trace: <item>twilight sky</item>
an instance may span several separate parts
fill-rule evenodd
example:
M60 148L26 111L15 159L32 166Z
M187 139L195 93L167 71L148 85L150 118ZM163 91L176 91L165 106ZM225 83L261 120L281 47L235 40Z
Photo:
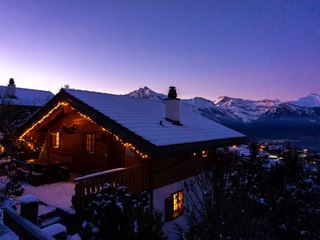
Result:
M223 95L251 99L277 98L281 100L294 100L312 93L320 93L320 0L314 0L164 0L151 1L93 0L27 0L2 0L0 4L0 85L7 85L10 77L14 78L18 87L48 90L57 93L66 83L72 88L122 94L147 86L157 92L167 94L169 86L176 86L179 98L190 98L199 96L214 100Z

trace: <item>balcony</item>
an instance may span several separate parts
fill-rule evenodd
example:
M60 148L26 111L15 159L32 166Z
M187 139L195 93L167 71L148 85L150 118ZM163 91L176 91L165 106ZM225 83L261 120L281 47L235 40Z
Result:
M150 170L149 165L143 165L143 166L128 168L118 168L95 173L80 177L74 179L75 185L75 198L73 203L75 208L77 212L83 212L91 201L92 199L92 194L101 190L105 183L109 183L112 187L116 188L120 186L125 186L128 190L134 194L138 194L144 191L151 191Z

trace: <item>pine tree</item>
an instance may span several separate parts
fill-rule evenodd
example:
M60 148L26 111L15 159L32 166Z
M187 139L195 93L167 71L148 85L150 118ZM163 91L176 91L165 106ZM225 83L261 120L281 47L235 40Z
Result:
M251 145L253 156L247 159L238 156L232 171L220 174L224 172L216 166L204 174L185 183L185 213L189 229L185 232L178 228L181 237L185 235L185 239L317 239L320 233L318 227L320 203L318 199L320 195L320 186L316 185L318 181L315 175L311 178L303 166L303 162L298 158L297 149L287 146L283 156L284 160L272 165L270 169L264 168L261 160L257 158L255 145Z

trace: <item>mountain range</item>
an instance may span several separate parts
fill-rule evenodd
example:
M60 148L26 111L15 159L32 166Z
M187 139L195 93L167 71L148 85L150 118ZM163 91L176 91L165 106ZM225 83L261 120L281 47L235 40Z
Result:
M320 139L320 95L312 93L305 97L302 97L295 101L286 101L265 99L261 100L252 100L223 96L214 101L209 100L201 97L197 97L190 99L181 99L181 104L185 104L189 108L202 114L203 116L227 126L245 134L250 138L255 139L302 139L306 141L314 139ZM146 87L144 87L126 94L131 97L141 98L158 101L164 101L168 96L161 93L157 93Z

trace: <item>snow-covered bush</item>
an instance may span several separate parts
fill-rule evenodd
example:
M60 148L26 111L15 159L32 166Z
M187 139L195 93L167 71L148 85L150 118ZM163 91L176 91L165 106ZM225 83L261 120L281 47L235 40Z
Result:
M79 234L84 239L102 239L106 240L131 239L165 239L165 236L162 230L163 225L161 212L155 210L150 207L147 193L145 192L136 197L127 191L126 187L120 187L114 190L109 184L105 184L101 192L94 193L93 200L89 205L86 212L84 220L81 225Z
M4 206L10 206L14 208L15 207L15 203L12 198L14 196L21 196L24 190L21 185L21 183L18 178L16 170L14 164L10 162L5 168L5 175L4 175L0 177L0 206L1 210L2 210Z

